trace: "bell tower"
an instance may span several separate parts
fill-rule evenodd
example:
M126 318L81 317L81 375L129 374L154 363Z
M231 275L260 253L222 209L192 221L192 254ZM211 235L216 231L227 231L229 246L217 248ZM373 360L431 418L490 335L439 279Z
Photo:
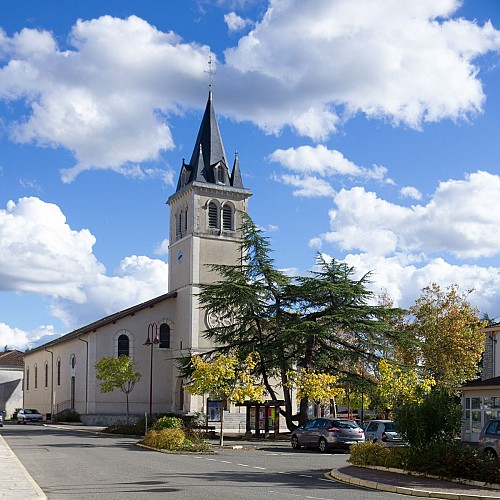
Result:
M209 283L219 278L206 265L215 264L237 265L240 254L240 240L241 212L247 212L247 201L252 193L243 187L238 157L236 153L232 169L229 169L213 105L212 92L210 92L190 162L183 161L175 193L168 200L170 211L169 258L169 292L177 292L176 330L180 336L180 349L195 349L202 350L211 346L210 342L203 337L203 332L208 324L204 311L199 307L198 295L201 283Z

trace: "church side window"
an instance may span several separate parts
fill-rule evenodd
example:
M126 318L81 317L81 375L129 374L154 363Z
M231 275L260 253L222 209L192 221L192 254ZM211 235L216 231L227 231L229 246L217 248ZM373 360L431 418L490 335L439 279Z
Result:
M60 357L57 361L57 385L60 386L61 384L61 361Z
M233 231L234 229L234 218L233 214L234 214L232 206L228 204L223 205L222 215L223 229L227 231Z
M129 356L129 347L130 343L129 338L127 335L123 334L118 337L118 357L122 355Z
M183 208L185 209L179 210L176 214L176 239L179 239L186 235L188 227L188 212L187 208Z
M170 326L166 323L164 323L160 325L160 330L159 337L160 339L159 348L170 348L171 341L171 337Z
M30 375L30 371L28 367L26 370L26 390L29 390Z
M49 363L45 362L44 369L44 380L45 384L44 385L46 389L48 386L48 364Z
M208 205L208 224L209 228L218 229L219 229L219 210L217 205L215 202L211 201Z
M34 370L34 388L37 389L38 381L38 371L37 366L35 363Z

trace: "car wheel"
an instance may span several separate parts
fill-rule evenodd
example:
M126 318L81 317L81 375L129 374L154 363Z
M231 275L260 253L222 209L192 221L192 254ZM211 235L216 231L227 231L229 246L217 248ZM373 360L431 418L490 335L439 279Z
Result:
M323 438L322 437L319 441L318 447L320 451L324 453L324 452L328 451L329 448L327 443L325 439Z
M301 448L301 444L300 446L297 436L292 436L291 440L291 444L292 448L296 450Z
M374 438L373 443L377 443L378 441L379 440L375 439Z
M489 448L488 448L484 450L484 455L489 458L493 460L495 460L498 458L496 453L493 449Z

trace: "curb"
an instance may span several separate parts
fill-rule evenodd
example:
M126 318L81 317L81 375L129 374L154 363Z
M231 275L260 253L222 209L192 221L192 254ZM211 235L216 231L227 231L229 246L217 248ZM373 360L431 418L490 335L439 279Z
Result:
M489 500L500 499L500 496L486 496L451 493L443 491L425 490L395 486L352 477L342 473L337 470L333 470L325 475L330 478L344 483L366 488L368 489L401 494L419 497L432 498L447 500Z

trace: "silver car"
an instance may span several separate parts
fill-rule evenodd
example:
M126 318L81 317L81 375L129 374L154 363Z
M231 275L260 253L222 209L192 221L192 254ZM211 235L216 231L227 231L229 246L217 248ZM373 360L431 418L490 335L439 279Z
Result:
M365 434L366 440L388 446L400 446L405 444L400 435L397 428L397 424L391 420L372 420L367 423L365 429Z
M23 423L41 421L43 420L43 416L35 409L31 409L23 408L25 409L20 409L17 414L17 420L18 424Z
M480 451L481 451L486 455L492 458L498 458L500 455L500 418L490 420L486 423L481 431L479 438L478 446Z
M325 452L332 448L348 448L352 445L365 442L365 435L363 429L358 426L357 423L351 420L330 418L322 417L324 418L316 418L307 422L305 426L297 428L292 432L291 439L291 444L293 449L300 449L302 446L309 447L319 448L320 451Z

